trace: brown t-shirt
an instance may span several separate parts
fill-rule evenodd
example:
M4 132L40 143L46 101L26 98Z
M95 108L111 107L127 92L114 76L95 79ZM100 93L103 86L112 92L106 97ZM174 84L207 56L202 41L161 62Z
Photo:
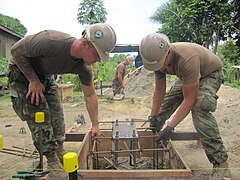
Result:
M40 32L37 34L27 36L20 41L21 42L16 43L16 47L20 43L24 43L26 48L27 53L30 60L33 68L37 74L41 75L45 75L62 74L69 73L78 74L81 82L85 85L90 85L92 81L92 71L90 67L86 65L82 59L78 59L76 60L72 58L70 54L71 46L73 42L76 38L73 37L68 34L61 32L53 30L46 30Z
M122 78L124 78L126 73L126 65L124 65L124 62L121 62L117 67L115 73L114 79L118 79L118 73L122 73Z
M207 76L214 71L222 69L223 66L221 60L212 52L206 48L197 44L193 43L181 42L177 42L179 43L172 43L173 59L171 63L169 72L161 72L160 70L156 71L155 72L155 78L158 79L162 77L166 74L170 74L175 75L183 81L183 84L191 84L198 80Z

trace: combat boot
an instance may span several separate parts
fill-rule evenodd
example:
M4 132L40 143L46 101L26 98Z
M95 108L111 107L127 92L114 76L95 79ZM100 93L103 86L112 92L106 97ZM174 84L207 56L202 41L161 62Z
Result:
M65 171L64 172L63 166L60 161L55 152L50 152L52 153L49 153L45 155L47 159L47 169L50 171L49 176L51 180L54 179L67 179L68 175Z
M212 175L214 177L218 177L227 178L231 179L231 173L229 169L228 164L227 162L222 162L224 163L217 163L213 164L213 168Z

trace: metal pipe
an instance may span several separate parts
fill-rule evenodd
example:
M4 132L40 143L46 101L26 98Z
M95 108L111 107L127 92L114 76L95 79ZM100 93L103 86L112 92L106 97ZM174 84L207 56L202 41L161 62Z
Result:
M94 154L107 154L111 153L109 154L116 153L121 153L136 152L141 152L156 151L169 151L169 149L167 148L157 148L153 149L142 149L128 150L119 150L105 151L94 152Z
M138 138L136 137L135 139L139 139L139 138L143 139L144 138L151 138L158 137L158 135L154 135L150 136L139 136ZM95 139L112 139L112 137L95 137ZM118 138L119 140L124 139L126 138Z

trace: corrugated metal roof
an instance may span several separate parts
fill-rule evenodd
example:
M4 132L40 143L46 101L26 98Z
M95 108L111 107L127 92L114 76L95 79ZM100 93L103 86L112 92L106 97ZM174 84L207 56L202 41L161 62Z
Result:
M4 26L0 24L0 30L2 30L8 33L21 39L21 38L25 37L19 34Z

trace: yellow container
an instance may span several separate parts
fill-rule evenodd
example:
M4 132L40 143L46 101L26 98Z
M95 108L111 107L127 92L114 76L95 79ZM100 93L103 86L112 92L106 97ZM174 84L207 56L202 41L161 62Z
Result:
M35 115L35 122L38 123L43 123L44 121L44 112L36 112Z
M74 152L70 152L68 153L67 153L63 156L64 170L69 173L76 171L79 168L78 163L78 157L76 153Z
M0 137L0 150L3 150L3 138L1 134Z

